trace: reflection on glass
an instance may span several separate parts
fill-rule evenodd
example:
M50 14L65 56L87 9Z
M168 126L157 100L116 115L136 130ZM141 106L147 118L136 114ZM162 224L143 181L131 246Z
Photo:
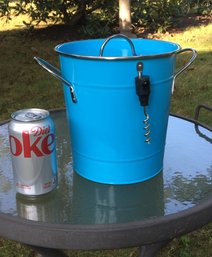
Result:
M27 219L37 221L59 223L94 224L115 223L134 221L140 219L144 219L149 217L162 216L164 211L163 196L163 178L161 173L151 180L144 182L132 185L115 186L97 183L84 179L74 172L73 189L69 191L72 185L65 185L61 180L61 187L45 195L37 197L28 197L18 194L16 196L16 202L18 215ZM150 186L152 190L149 190Z
M200 174L197 173L195 177L191 177L189 178L185 176L182 175L182 172L175 172L172 177L171 183L167 183L164 190L165 194L166 206L166 211L167 213L171 213L173 209L178 210L176 209L182 210L187 208L192 207L199 203L202 199L206 199L208 197L212 196L212 187L211 189L212 181L212 165L211 167L207 169L207 175L199 173Z
M56 193L57 192L53 191L52 192L36 197L25 196L18 193L17 192L16 198L17 212L19 216L30 220L46 222L56 222L59 211L56 207L55 209L57 199L56 197Z
M119 223L133 221L150 217L162 216L164 211L163 194L163 178L162 173L159 174L151 180L140 183L128 185L109 185L92 182L83 178L76 173L74 173L73 194L73 219L78 223L94 224L115 223Z

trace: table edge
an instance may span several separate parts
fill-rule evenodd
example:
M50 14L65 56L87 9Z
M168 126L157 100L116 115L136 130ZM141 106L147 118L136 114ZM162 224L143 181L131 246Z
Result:
M109 249L129 247L139 246L143 244L149 244L158 242L173 238L192 231L212 221L212 197L210 197L191 208L172 214L160 217L152 218L146 220L116 224L97 224L93 225L69 224L59 224L47 223L29 220L9 214L0 213L0 236L2 236L12 240L19 241L26 244L57 249ZM181 116L170 114L172 116L186 120L195 124L195 120ZM65 108L59 108L50 110L50 112L61 111L65 111ZM0 126L9 122L11 120L8 120L0 122ZM198 122L202 127L204 127Z

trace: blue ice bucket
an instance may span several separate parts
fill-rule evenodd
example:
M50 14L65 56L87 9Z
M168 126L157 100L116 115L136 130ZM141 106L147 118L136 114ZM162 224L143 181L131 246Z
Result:
M139 182L152 178L162 170L166 135L170 103L175 78L193 62L197 55L195 50L191 48L182 49L178 44L159 40L139 39L132 39L120 34L104 39L98 39L70 42L58 45L55 49L59 55L60 63L60 70L54 67L40 58L35 57L36 61L44 68L63 82L65 100L70 131L74 170L83 177L96 182L111 184L127 184ZM184 52L192 52L191 58L183 67L175 71L176 56Z

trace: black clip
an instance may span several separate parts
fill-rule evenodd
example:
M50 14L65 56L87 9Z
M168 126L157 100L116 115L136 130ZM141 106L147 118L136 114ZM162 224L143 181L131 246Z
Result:
M137 65L138 77L135 78L136 90L136 94L138 95L140 102L141 106L147 106L149 102L150 88L150 80L149 76L144 76L142 75L143 65L140 61Z

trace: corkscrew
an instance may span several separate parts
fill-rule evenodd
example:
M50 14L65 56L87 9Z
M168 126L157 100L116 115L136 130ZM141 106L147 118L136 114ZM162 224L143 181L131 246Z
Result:
M145 133L144 134L145 138L145 142L149 144L151 140L150 133L151 135L150 125L150 121L149 123L150 118L148 113L147 112L147 108L149 100L150 90L150 81L149 76L146 76L142 75L143 69L143 63L138 61L137 66L138 75L135 79L136 89L136 94L138 95L141 106L143 106L144 110L145 119L143 120Z

